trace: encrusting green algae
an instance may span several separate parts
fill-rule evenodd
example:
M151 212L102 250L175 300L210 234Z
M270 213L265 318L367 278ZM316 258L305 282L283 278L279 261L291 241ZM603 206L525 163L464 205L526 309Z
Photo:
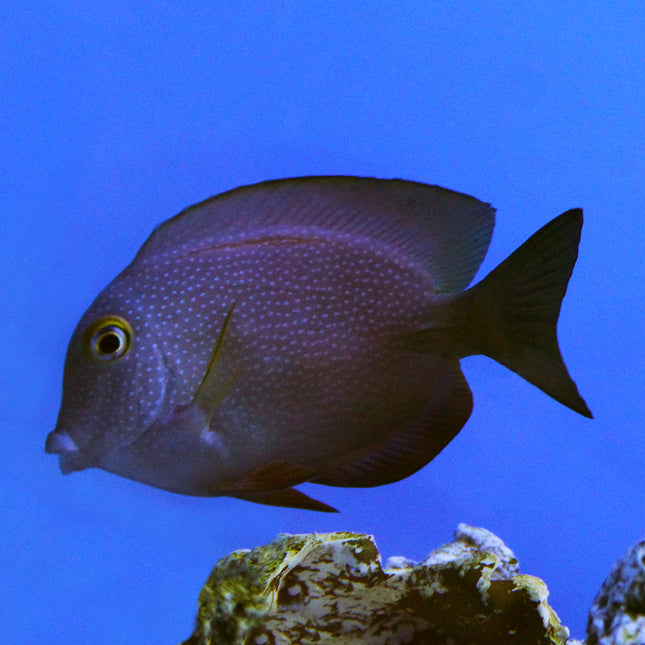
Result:
M489 532L462 524L458 528L455 541L432 552L423 562L416 564L400 558L392 558L384 566L372 536L353 533L281 535L267 545L251 550L237 551L219 561L200 594L197 625L193 635L182 645L320 645L338 643L345 645L448 644L475 643L565 645L569 634L547 602L548 590L542 581L532 576L519 574L515 556L501 541Z

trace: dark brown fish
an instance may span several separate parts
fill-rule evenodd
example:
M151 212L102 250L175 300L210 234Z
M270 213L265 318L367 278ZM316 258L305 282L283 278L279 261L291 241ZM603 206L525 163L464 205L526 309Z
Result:
M47 438L46 451L59 454L62 472L97 467L168 491L201 496L227 495L262 503L333 511L291 487L305 481L335 486L364 487L390 483L411 475L437 455L465 424L472 410L472 396L458 364L461 357L481 353L495 359L577 413L592 416L562 362L556 335L558 313L576 260L583 212L570 209L545 226L478 284L467 290L488 248L494 224L494 209L477 199L441 188L407 181L346 177L314 177L272 181L234 190L197 204L157 227L132 262L97 298L79 322L68 347L64 376L63 401L56 429Z

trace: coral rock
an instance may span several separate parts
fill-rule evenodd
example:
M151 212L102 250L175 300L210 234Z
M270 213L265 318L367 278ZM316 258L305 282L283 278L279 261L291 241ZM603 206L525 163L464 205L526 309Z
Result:
M587 645L645 645L645 539L629 549L616 564L603 584L592 605L587 628Z
M352 533L281 535L269 544L252 550L237 551L219 561L201 592L197 625L194 634L182 645L320 645L336 643L344 645L449 644L456 645L492 643L499 644L564 645L569 634L547 603L548 592L543 582L535 577L519 574L515 557L499 538L487 531L460 524L454 541L432 552L423 562L416 564L404 558L391 558L384 567L372 536Z

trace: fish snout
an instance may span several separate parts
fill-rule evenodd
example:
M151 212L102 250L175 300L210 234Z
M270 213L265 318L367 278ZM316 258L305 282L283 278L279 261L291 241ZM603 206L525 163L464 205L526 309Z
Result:
M90 465L86 457L81 452L76 443L69 434L63 431L54 430L48 434L45 446L45 452L49 454L55 454L59 455L59 466L62 473L64 474L85 469Z

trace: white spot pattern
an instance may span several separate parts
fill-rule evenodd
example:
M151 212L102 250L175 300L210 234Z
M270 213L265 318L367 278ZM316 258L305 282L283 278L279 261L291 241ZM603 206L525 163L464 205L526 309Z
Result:
M394 334L418 328L432 294L431 278L402 258L377 250L365 239L350 240L328 239L260 241L189 252L185 249L133 263L105 289L81 321L79 328L103 315L120 315L135 329L132 350L110 376L93 365L76 371L72 406L82 410L83 426L93 428L91 442L98 454L132 442L172 409L190 404L199 388L211 399L201 402L218 441L199 431L199 446L225 449L231 474L271 460L295 458L301 462L354 449L409 423L418 415L434 386L427 357L403 355L391 342ZM146 463L159 459L158 471L172 453L180 461L182 449L186 451L184 468L199 469L188 448L178 446L171 434L159 436L154 448L158 455L145 454ZM232 310L230 324L208 384L201 385L226 316Z

